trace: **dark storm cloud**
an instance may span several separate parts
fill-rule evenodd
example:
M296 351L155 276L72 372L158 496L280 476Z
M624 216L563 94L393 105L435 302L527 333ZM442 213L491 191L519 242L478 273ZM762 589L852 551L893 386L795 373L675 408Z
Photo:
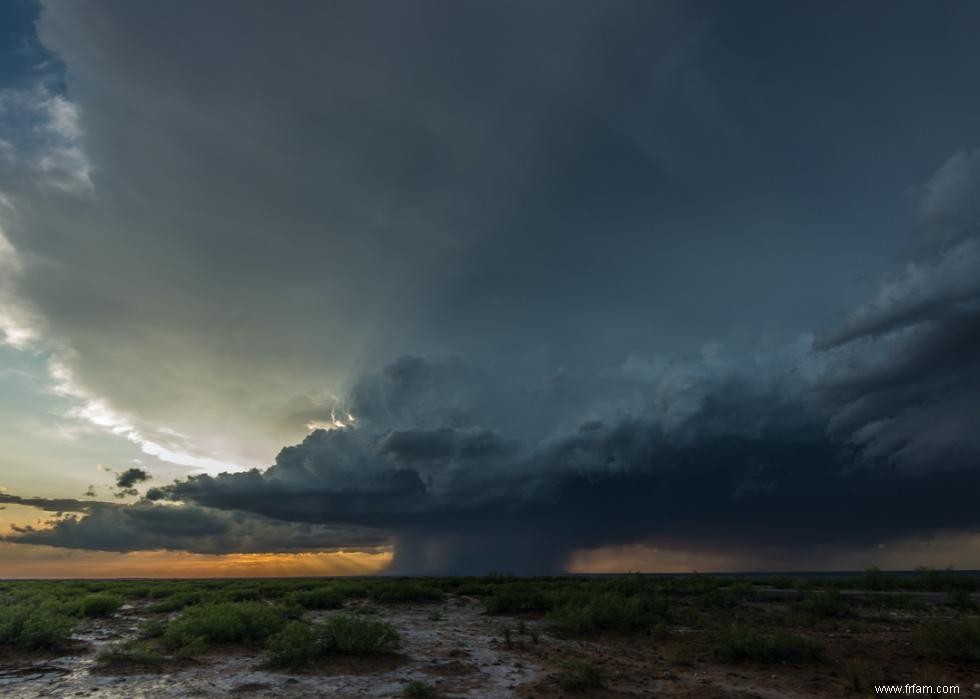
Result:
M980 151L954 154L924 186L920 230L921 251L900 276L885 284L874 300L858 308L839 330L828 334L817 344L832 357L822 387L841 404L830 429L836 435L851 434L851 443L859 447L866 459L884 459L908 471L980 467L980 335L980 208Z
M2 538L9 542L117 552L166 549L208 554L243 553L267 553L367 549L388 544L387 536L369 529L282 522L247 513L222 511L192 506L173 507L141 503L128 506L96 502L87 504L85 517L71 516L51 521L44 528L14 527L14 534ZM18 499L18 504L41 506L29 499ZM51 503L44 506L49 512Z
M72 498L55 498L23 497L5 493L0 493L0 503L14 504L37 508L47 512L59 513L64 512L87 512L95 503L91 501L83 501Z
M953 242L928 248L874 298L815 345L805 338L777 351L746 356L713 343L691 357L649 358L634 354L621 364L596 373L559 371L530 382L498 374L473 362L404 357L359 380L336 409L349 421L336 429L315 431L300 444L284 448L268 470L191 478L148 491L147 498L193 504L168 507L95 508L87 518L65 520L46 532L21 532L16 540L110 546L96 535L122 537L119 547L136 548L146 541L229 550L237 537L252 537L240 550L264 540L236 523L247 511L266 527L335 527L341 540L347 528L378 527L396 542L395 570L411 572L559 571L575 549L640 541L685 550L777 551L783 562L802 548L870 548L889 540L980 528L973 500L980 486L980 357L980 306L970 294L949 294L950 264L973 264L969 254L979 239L969 232ZM945 199L951 209L973 200L967 193ZM295 545L303 549L311 539L298 536ZM235 528L218 513L232 512ZM190 543L190 536L204 536L208 543Z
M978 343L980 154L961 148L979 143L977 6L960 3L842 3L834 10L783 3L296 3L288 12L257 2L192 4L50 2L41 17L40 38L64 60L69 94L81 116L77 129L61 129L63 163L81 168L81 193L57 194L8 167L2 181L17 211L4 219L4 232L27 260L16 288L81 385L148 424L169 426L217 449L242 444L252 462L310 424L332 425L281 451L269 469L199 476L152 489L133 506L86 505L89 515L17 535L16 540L127 550L142 547L224 550L376 541L360 529L375 526L396 541L396 568L405 571L558 571L575 548L642 541L695 549L866 545L945 529L974 530L980 456ZM898 260L905 238L898 220L912 193L912 260ZM47 95L43 109L67 106Z
M516 425L567 395L592 395L569 426L528 437L526 431L487 426L502 402L479 369L464 369L461 362L404 358L358 383L351 396L365 411L352 427L315 431L300 444L285 448L269 470L193 478L147 492L151 500L176 500L193 505L97 507L85 518L64 520L50 530L19 533L15 541L118 550L162 546L202 551L246 550L280 540L278 547L304 549L317 543L352 546L365 543L352 532L375 526L396 541L395 569L407 572L483 572L494 569L544 573L561 570L571 552L579 548L641 541L690 550L776 550L788 555L802 547L872 547L886 540L980 527L972 502L980 485L976 448L975 398L980 387L972 362L929 360L927 372L905 370L924 351L922 337L901 333L884 339L890 348L814 351L795 346L784 354L737 362L714 348L691 360L657 363L636 358L591 380L591 391L555 389L561 382L543 381L534 405L514 399L506 423ZM966 351L953 341L962 335L937 331L946 351ZM325 527L331 532L320 539L302 534L303 527ZM870 352L879 363L867 368L859 361ZM242 512L252 513L248 528L238 522Z
M145 432L166 424L226 462L266 464L277 446L304 435L306 424L330 415L331 402L309 387L339 394L353 378L402 354L475 356L515 382L546 380L544 367L563 366L594 372L628 353L686 353L712 339L745 348L766 337L781 342L829 321L893 261L881 251L897 243L894 228L877 224L901 205L900 193L950 153L975 139L978 98L970 78L979 64L973 33L977 8L962 3L898 4L886 12L846 3L837 11L766 3L693 5L667 2L293 3L287 12L260 2L162 3L82 3L43 2L38 36L63 64L68 97L78 110L77 128L59 153L90 181L82 197L50 191L14 167L2 180L15 210L3 220L5 234L30 261L16 287L46 335L72 350L64 355L78 383L134 418ZM927 60L907 48L925 41L935 48Z
M553 377L530 389L461 363L405 357L359 382L351 392L352 427L312 433L302 444L284 449L268 471L193 478L159 490L155 495L220 508L242 508L285 520L355 524L376 523L397 538L395 569L484 571L499 566L538 571L560 570L573 549L646 540L675 548L794 551L794 547L872 547L886 540L980 527L973 501L980 484L980 286L980 260L973 257L980 236L970 228L950 242L929 246L875 297L813 347L805 340L776 353L732 357L719 345L706 346L698 358L650 360L634 355L622 365L590 377ZM934 217L964 221L980 190L955 185L956 195L943 193L936 180L952 187L943 167L926 188L948 208L945 214L933 206ZM564 403L560 427L535 418ZM960 170L962 178L980 184L980 177Z
M396 567L403 571L442 570L477 572L500 568L536 571L560 571L571 549L642 540L690 549L771 547L784 551L810 546L870 546L901 536L928 535L940 529L969 529L980 524L970 503L980 483L980 469L947 462L944 450L969 435L948 429L931 453L936 471L908 473L881 457L857 467L857 448L848 440L829 437L825 427L838 405L806 406L800 396L751 397L725 380L707 390L696 411L666 427L652 406L644 414L584 422L572 431L531 444L512 445L481 465L454 462L457 427L411 435L411 448L393 455L389 443L404 440L405 431L369 426L313 433L303 444L287 448L267 472L191 478L154 494L219 508L241 508L289 521L373 524L392 532L396 539ZM356 443L359 456L356 469L342 469Z
M153 477L143 469L132 467L117 475L115 482L117 488L126 489L131 489L134 485L146 482Z

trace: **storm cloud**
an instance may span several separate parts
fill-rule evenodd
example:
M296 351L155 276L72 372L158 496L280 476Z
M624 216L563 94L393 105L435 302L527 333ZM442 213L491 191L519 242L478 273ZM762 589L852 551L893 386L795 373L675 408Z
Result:
M138 491L135 486L147 482L153 478L146 470L135 467L131 467L117 474L115 481L116 489L115 495L120 498L137 495Z
M806 338L774 354L729 358L721 346L706 346L699 357L661 362L636 357L593 377L558 377L531 387L503 386L487 373L458 362L404 357L354 386L346 409L356 422L330 430L316 430L299 445L285 448L267 471L197 477L154 491L151 495L220 508L240 508L283 520L377 525L390 531L398 542L396 568L479 571L497 564L559 571L573 547L656 540L681 547L777 548L825 545L871 546L889 539L980 527L972 499L980 484L980 402L980 287L951 277L950 263L980 270L970 254L980 242L976 229L968 229L910 265L825 339L812 345ZM945 197L949 220L980 196L980 188ZM535 418L553 408L562 416L562 427Z
M82 549L121 552L141 550L177 550L206 554L247 553L271 553L346 550L372 550L390 543L385 534L367 529L281 522L242 512L227 512L192 506L173 507L142 503L126 506L92 501L84 507L85 517L69 516L54 520L41 527L15 527L13 534L2 538L7 541ZM19 499L19 503L36 507L42 505L31 499ZM47 503L45 509L57 503Z
M750 559L776 567L801 551L873 547L895 539L979 530L974 497L980 483L980 181L978 6L949 2L803 6L762 2L304 3L274 9L264 2L157 3L47 1L38 6L33 65L0 88L0 325L4 348L39 358L46 391L69 404L60 414L86 463L139 464L118 475L118 494L137 497L152 471L152 486L136 504L0 497L71 516L11 533L9 541L103 550L280 551L395 546L393 570L407 572L560 572L576 550L635 542L689 551L763 551ZM124 442L111 459L85 441L94 434ZM19 451L0 449L11 475L32 461Z
M884 541L980 528L973 499L980 486L980 402L980 287L952 277L949 266L974 264L969 255L980 242L977 231L969 230L925 251L833 331L800 339L773 352L746 356L709 343L696 356L649 358L634 353L620 364L594 373L559 371L530 383L500 376L472 361L405 356L359 380L335 407L333 423L281 451L270 469L194 477L149 490L146 501L125 507L91 506L86 517L64 519L48 530L21 532L14 541L111 550L163 547L205 552L256 549L281 540L280 550L306 549L321 540L349 547L395 543L393 570L407 572L561 571L577 548L641 542L698 550L766 550L785 557L801 547L872 547ZM969 205L980 190L945 197L950 209ZM355 534L370 527L375 537Z

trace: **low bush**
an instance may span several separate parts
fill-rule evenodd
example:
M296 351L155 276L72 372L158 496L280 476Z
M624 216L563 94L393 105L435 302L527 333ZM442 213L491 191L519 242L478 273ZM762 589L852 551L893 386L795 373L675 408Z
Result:
M0 645L13 646L23 650L56 650L64 647L69 643L74 624L73 620L55 606L50 604L36 606L27 604L0 607Z
M97 593L84 596L78 600L73 606L73 611L76 615L84 617L110 617L121 607L123 602L121 598L115 595L107 593Z
M317 658L321 654L316 634L309 624L301 621L291 621L280 631L270 636L266 644L267 655L271 665L282 668L297 669L305 666Z
M563 665L558 677L559 686L565 691L580 691L600 689L606 686L607 682L606 674L602 668L593 662L581 660L573 660L567 662Z
M965 590L956 590L947 594L947 605L957 609L961 611L968 612L976 611L978 606L974 600L972 594Z
M271 665L295 669L307 665L320 657L332 655L358 655L391 652L399 647L399 635L392 625L383 621L344 614L338 614L321 623L313 625L300 621L290 622L279 632L269 637L265 647Z
M183 592L171 594L148 606L151 613L168 613L182 610L188 607L202 603L205 599L201 592Z
M328 586L323 586L308 590L304 590L292 592L284 597L285 604L297 605L307 609L332 609L339 608L344 603L344 596L335 588Z
M402 696L407 699L438 699L442 696L435 687L429 684L419 681L411 681L402 689Z
M666 602L662 597L649 595L639 596L622 596L609 592L595 595L584 594L572 597L551 612L550 617L557 629L565 633L576 634L597 630L613 630L625 634L643 631L647 632L658 624L662 622L667 608Z
M151 668L158 667L166 661L165 657L144 643L130 641L129 642L110 645L99 652L96 657L96 664L102 668L118 666L135 666L145 668Z
M880 666L858 659L850 659L845 662L845 671L850 689L854 692L865 692L873 689L876 685L879 686L886 684L885 676L883 671Z
M713 651L716 658L724 662L747 662L770 663L819 660L824 656L824 650L818 643L805 637L781 633L765 634L744 628L734 627L715 641Z
M283 629L286 621L282 610L257 602L225 602L216 604L196 606L187 609L168 626L163 636L164 646L176 650L182 650L184 654L193 654L210 645L233 643L255 646L264 643L267 638Z
M353 654L387 652L398 648L400 641L398 633L392 625L383 621L342 614L331 617L316 627L319 646L326 653Z
M947 622L936 622L925 624L919 631L917 640L919 648L928 656L945 660L958 661L980 661L980 619L973 618Z
M754 593L743 585L734 584L726 588L710 588L695 597L695 604L701 608L710 610L735 608L744 600Z
M677 665L687 667L693 667L695 663L696 655L692 646L688 641L680 641L674 647L674 658L673 662Z
M371 600L377 603L400 603L434 601L441 600L443 596L442 591L429 583L411 580L393 580L378 582L369 587L368 596Z
M921 610L926 608L927 604L917 597L908 593L885 592L863 595L857 602L864 607L875 609L890 609Z
M851 605L839 591L835 590L806 593L801 601L796 604L799 611L812 619L836 618L848 616L851 612Z
M161 638L164 634L167 628L167 624L162 620L155 617L144 622L138 629L137 634L139 639L145 640Z
M667 602L659 582L647 580L639 576L629 576L621 580L597 581L556 579L552 580L507 582L496 585L491 594L484 599L485 612L492 615L509 614L546 613L556 629L564 633L577 634L598 630L610 630L623 633L647 632L665 619Z
M553 600L548 590L542 585L525 582L520 582L496 586L492 593L483 601L487 613L492 615L550 611L553 605Z

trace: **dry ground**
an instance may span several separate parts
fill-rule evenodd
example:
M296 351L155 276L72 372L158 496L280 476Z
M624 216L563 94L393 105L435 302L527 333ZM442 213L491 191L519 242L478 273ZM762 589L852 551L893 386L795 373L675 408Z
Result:
M140 624L149 617L147 601L130 602L110 618L82 620L70 649L55 654L0 651L0 696L12 699L47 697L96 697L136 699L142 697L400 697L410 681L424 682L446 697L549 699L557 697L693 697L766 698L874 696L870 683L958 684L961 696L980 696L980 662L940 660L927 656L915 641L925 621L954 621L974 614L936 603L941 598L923 593L912 609L854 605L845 617L801 618L795 593L765 592L716 609L697 597L672 598L664 625L654 633L621 634L607 631L576 635L558 633L543 614L487 616L480 598L449 593L442 602L376 605L377 617L393 624L402 638L398 653L322 660L299 672L270 670L261 650L232 647L213 648L193 659L171 659L152 670L122 665L99 667L95 659L98 649L136 637ZM825 655L820 659L789 662L721 662L715 651L718 633L734 623L761 633L791 632L817 642ZM599 668L607 685L603 689L566 690L559 683L570 661L585 661ZM311 622L342 612L308 611Z

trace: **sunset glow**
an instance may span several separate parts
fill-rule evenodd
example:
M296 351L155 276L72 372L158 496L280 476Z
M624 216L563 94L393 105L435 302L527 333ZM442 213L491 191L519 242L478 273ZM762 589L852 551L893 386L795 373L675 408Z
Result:
M0 543L0 570L5 578L64 578L67 570L72 578L197 578L349 576L382 574L391 562L392 551L277 554L240 554L206 555L172 551L138 551L127 553L115 553L92 551L75 551L43 546L22 546Z

